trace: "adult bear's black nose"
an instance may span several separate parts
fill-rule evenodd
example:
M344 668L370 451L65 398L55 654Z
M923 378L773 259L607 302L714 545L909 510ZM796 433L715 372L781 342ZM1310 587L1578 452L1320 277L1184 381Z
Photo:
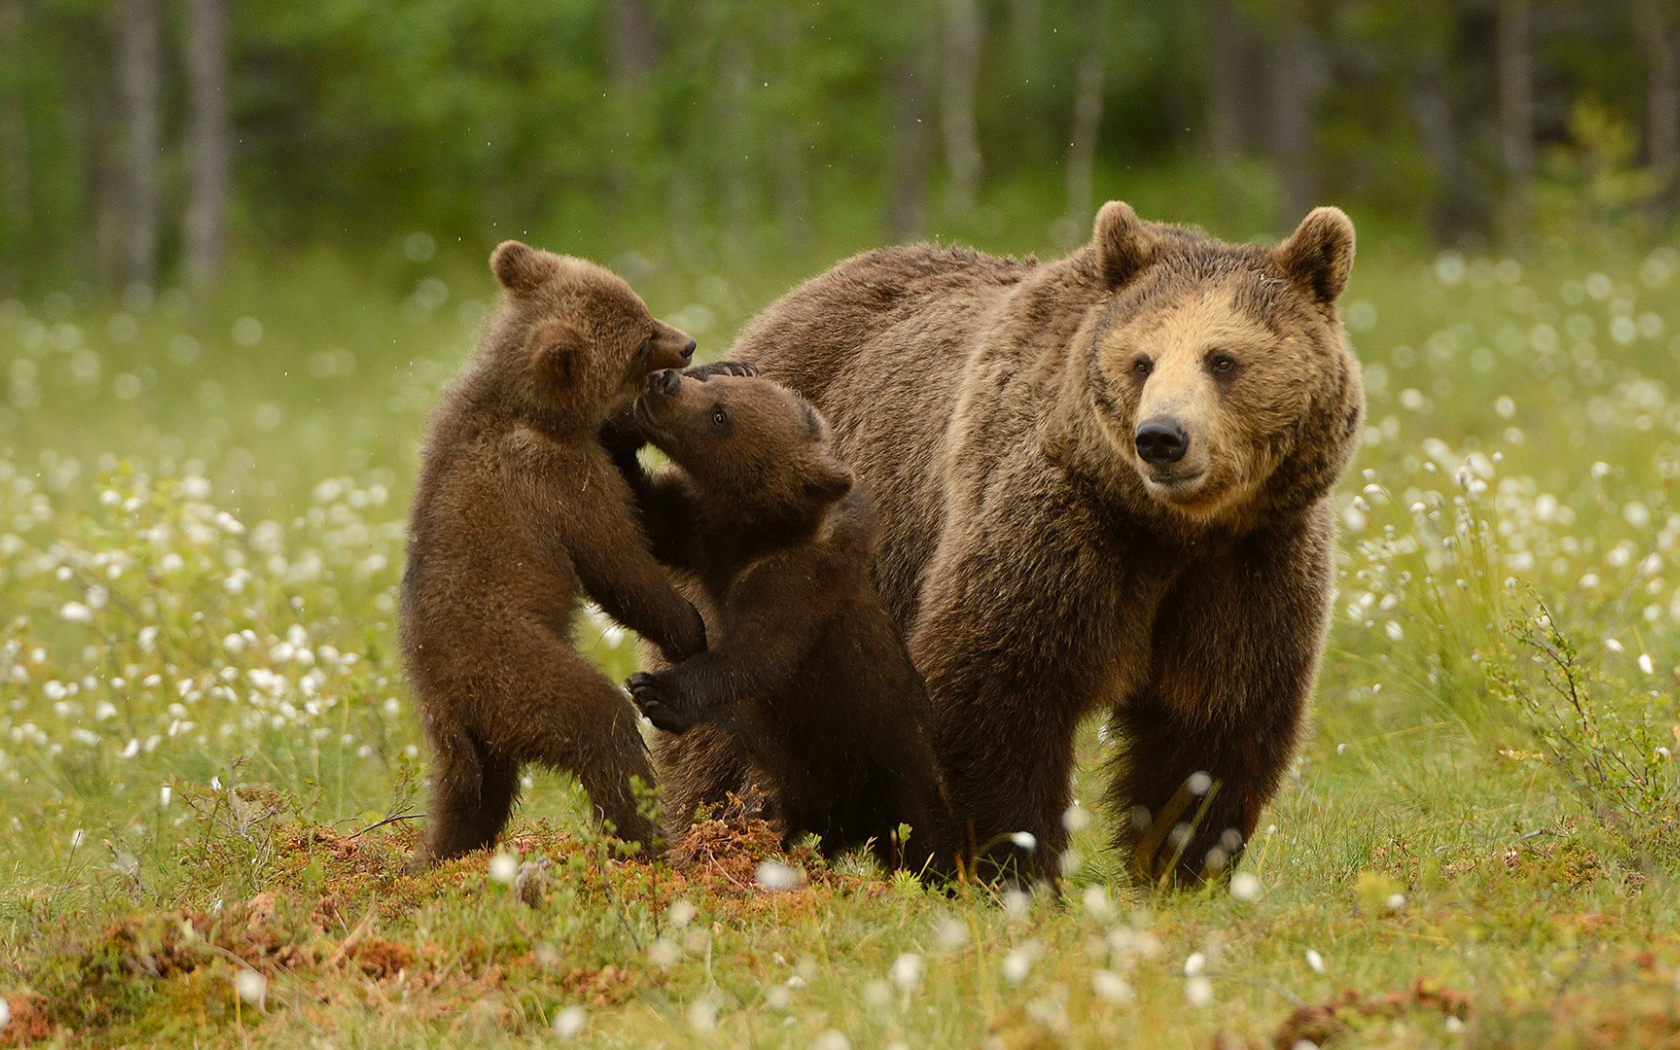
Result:
M1145 421L1138 426L1135 435L1135 444L1139 457L1151 465L1162 466L1181 460L1188 449L1189 441L1187 434L1177 420L1170 417L1157 417Z
M661 397L670 398L675 397L680 389L682 380L681 373L674 369L664 369L653 374L649 379L648 388L650 393Z

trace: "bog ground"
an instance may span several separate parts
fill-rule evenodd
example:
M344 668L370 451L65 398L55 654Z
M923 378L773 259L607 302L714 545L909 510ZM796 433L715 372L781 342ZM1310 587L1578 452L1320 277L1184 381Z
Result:
M1667 249L1618 257L1517 259L1365 253L1343 304L1370 395L1366 445L1343 487L1342 579L1310 737L1233 882L1197 892L1164 895L1127 885L1106 840L1106 734L1086 728L1062 896L933 891L853 857L825 866L809 848L783 857L763 828L721 814L662 861L626 860L589 828L571 783L537 772L502 851L407 876L417 821L423 801L424 746L393 644L406 505L426 409L469 345L493 282L481 270L413 265L376 278L325 257L248 278L207 306L173 292L97 306L62 294L0 306L0 998L0 1045L388 1046L572 1044L607 1047L1159 1047L1334 1046L1680 1046L1680 783L1679 657L1680 256ZM708 357L793 274L685 268L675 259L636 259L637 283L655 312L699 336ZM633 641L596 617L578 628L610 675L634 669Z

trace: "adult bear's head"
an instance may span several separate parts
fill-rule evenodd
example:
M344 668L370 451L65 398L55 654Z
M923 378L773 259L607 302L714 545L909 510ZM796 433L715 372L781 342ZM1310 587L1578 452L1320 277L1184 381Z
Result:
M1135 474L1150 501L1197 521L1232 523L1307 505L1329 490L1356 449L1364 403L1359 374L1334 304L1346 285L1354 254L1354 229L1344 212L1328 206L1313 210L1290 237L1274 248L1227 244L1183 228L1144 222L1123 202L1108 202L1097 215L1093 244L1086 254L1105 300L1087 330L1090 350L1084 384L1106 437Z

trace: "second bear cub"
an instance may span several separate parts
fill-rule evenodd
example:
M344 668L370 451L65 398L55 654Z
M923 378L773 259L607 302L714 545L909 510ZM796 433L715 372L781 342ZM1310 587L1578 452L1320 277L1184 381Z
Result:
M752 377L716 376L702 383L669 370L653 376L635 411L643 433L677 465L643 487L644 512L656 556L687 577L687 591L708 621L710 649L667 669L633 676L631 696L659 730L671 734L722 732L734 744L723 758L715 749L683 749L676 740L655 742L668 799L687 808L678 821L691 820L694 802L719 802L717 792L757 786L786 839L815 832L831 854L871 841L884 865L950 871L961 848L960 832L946 802L931 739L933 712L918 673L870 578L875 532L867 496L830 450L828 426L807 402L776 384ZM895 830L910 823L914 834L900 847ZM689 750L705 767L690 768L684 757Z

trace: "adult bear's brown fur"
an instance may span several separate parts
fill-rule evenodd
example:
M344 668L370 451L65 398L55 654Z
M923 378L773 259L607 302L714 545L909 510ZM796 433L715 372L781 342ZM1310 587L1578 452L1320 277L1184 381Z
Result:
M873 492L884 529L876 575L885 601L904 629L940 720L938 745L956 810L973 820L981 844L1022 829L1037 835L1040 871L1053 876L1061 849L1076 726L1085 715L1104 711L1125 746L1109 797L1139 878L1189 880L1224 868L1247 839L1292 757L1327 630L1335 520L1330 490L1356 448L1363 409L1359 373L1334 307L1353 262L1354 230L1341 211L1320 207L1278 248L1226 244L1182 228L1142 222L1125 203L1109 202L1098 215L1092 244L1047 265L926 246L870 252L843 263L772 304L741 336L733 354L808 397L833 422L836 448Z
M636 406L644 434L678 465L643 487L644 510L655 553L681 573L708 622L710 650L668 669L630 679L632 697L659 730L654 746L669 808L679 824L687 824L698 796L727 789L745 796L749 779L767 796L769 814L789 839L814 831L831 853L872 841L883 864L952 871L961 848L960 832L945 803L932 740L933 712L901 636L870 579L875 531L867 496L829 450L828 427L805 400L762 378L719 377L701 383L668 371L655 377ZM715 788L718 749L729 759L730 782ZM894 829L909 823L913 832L900 850Z
M433 790L423 859L440 860L494 842L516 799L520 764L531 760L578 775L593 804L625 839L650 843L655 829L634 805L631 776L654 782L634 710L617 687L574 650L569 636L582 595L680 661L705 649L704 624L649 552L628 486L596 435L609 414L634 400L651 372L686 363L695 345L689 335L654 319L628 285L602 267L509 242L496 248L491 267L507 294L470 359L432 416L412 516L402 604L403 648L434 755Z

